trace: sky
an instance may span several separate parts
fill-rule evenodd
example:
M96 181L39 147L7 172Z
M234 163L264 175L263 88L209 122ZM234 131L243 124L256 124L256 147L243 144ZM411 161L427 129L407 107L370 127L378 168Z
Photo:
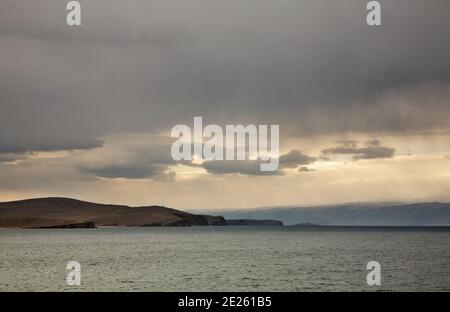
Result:
M409 0L381 1L381 26L371 27L366 24L366 1L356 0L325 1L309 0L133 0L127 1L109 0L81 1L81 26L66 26L66 0L1 0L0 5L0 201L37 197L62 196L98 202L137 205L158 204L181 209L210 209L331 204L349 202L381 202L450 201L450 2L446 0ZM170 129L179 123L193 126L194 116L202 116L204 124L263 124L280 126L280 165L278 171L263 173L250 161L177 162L172 159Z

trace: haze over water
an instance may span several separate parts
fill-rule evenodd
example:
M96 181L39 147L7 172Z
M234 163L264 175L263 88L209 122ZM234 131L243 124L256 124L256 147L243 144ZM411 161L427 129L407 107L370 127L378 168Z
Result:
M181 228L127 228L35 230L0 230L0 291L357 291L361 290L374 291L437 291L450 290L450 230L431 230L311 229L307 230L289 227L203 227ZM68 286L66 282L66 263L73 260L80 262L82 285L78 287ZM368 286L366 282L366 263L373 260L381 264L381 286Z

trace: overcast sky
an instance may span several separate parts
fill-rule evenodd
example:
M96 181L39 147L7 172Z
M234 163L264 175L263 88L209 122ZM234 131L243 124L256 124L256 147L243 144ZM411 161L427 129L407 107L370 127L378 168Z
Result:
M323 1L313 0L139 0L121 1L109 0L81 1L81 27L66 26L66 0L1 0L0 5L0 201L39 196L66 196L96 201L137 205L163 204L177 208L233 208L281 205L308 205L360 201L450 201L450 0L408 0L382 1L382 26L370 28L366 23L366 1L356 0ZM181 122L192 126L194 116L203 116L204 124L280 124L280 169L270 174L262 174L253 162L208 162L201 164L175 163L170 156L170 129Z

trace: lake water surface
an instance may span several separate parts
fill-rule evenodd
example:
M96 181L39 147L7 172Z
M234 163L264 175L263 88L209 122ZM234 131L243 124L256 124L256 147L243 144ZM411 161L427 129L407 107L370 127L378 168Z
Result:
M121 228L31 230L0 230L0 291L331 291L391 290L396 291L450 291L450 231L445 230L319 229L298 229L290 227L203 227L181 228ZM366 264L373 259L381 264L381 286L368 286L366 282ZM68 286L66 282L66 263L74 260L81 264L81 286Z

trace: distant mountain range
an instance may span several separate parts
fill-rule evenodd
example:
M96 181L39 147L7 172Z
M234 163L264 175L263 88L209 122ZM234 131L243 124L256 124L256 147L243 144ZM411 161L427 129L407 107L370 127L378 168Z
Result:
M220 225L269 226L295 225L306 226L321 225L344 226L450 226L450 203L440 203L436 202L408 204L378 203L357 203L311 207L286 207L222 210L213 210L191 213L160 206L131 207L122 205L99 204L67 198L49 197L7 202L0 202L0 227L37 228L89 228L99 226L197 226Z
M121 205L112 205L92 203L68 198L39 198L32 199L0 203L0 227L39 228L91 228L97 226L181 226L204 225L226 225L224 218L220 216L203 215L193 214L173 209L159 206L132 207Z
M280 220L286 225L292 225L300 223L308 223L324 225L372 226L450 226L450 203L429 202L429 203L398 204L388 203L357 203L312 207L283 207L250 209L222 210L210 210L217 214L223 215L227 219L267 219ZM203 212L207 214L208 210Z

